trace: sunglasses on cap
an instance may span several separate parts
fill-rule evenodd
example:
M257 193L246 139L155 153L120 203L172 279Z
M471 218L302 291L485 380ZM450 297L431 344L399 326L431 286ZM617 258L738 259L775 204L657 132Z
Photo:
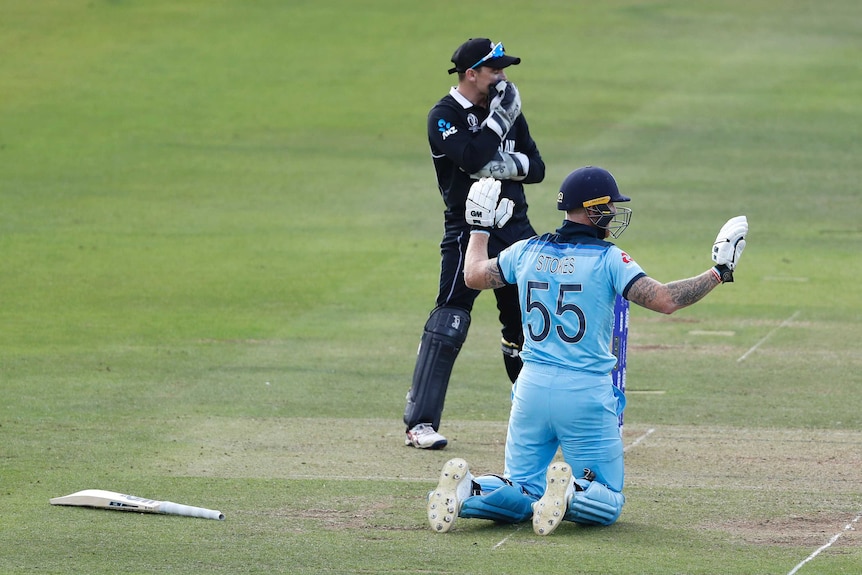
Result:
M492 46L491 51L472 66L471 65L470 69L475 69L481 65L485 62L492 59L501 57L505 55L504 47L501 41L496 44Z

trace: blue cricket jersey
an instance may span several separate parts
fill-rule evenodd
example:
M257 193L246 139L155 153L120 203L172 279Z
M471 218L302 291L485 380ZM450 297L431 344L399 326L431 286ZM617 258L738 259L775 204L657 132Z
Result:
M610 348L614 322L614 306L616 293L625 297L631 284L640 277L646 275L638 264L617 246L597 237L598 229L567 221L557 231L517 242L499 254L498 263L502 276L507 283L518 285L525 341L521 353L522 361L549 364L601 375L609 374L617 361Z

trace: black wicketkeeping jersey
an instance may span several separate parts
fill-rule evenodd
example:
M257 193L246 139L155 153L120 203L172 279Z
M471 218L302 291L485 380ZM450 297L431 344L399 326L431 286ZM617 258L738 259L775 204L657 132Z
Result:
M470 187L476 180L470 176L491 161L498 150L523 153L530 159L529 172L523 181L503 180L501 186L501 198L511 198L514 203L513 218L501 229L494 229L492 234L506 245L524 237L533 234L527 215L527 204L523 184L538 183L544 179L545 166L535 142L531 137L528 124L523 114L516 121L502 143L497 133L482 125L488 114L488 109L474 105L453 88L429 111L427 128L430 147L440 192L446 207L445 222L447 234L455 230L463 230L470 227L465 220L465 204Z

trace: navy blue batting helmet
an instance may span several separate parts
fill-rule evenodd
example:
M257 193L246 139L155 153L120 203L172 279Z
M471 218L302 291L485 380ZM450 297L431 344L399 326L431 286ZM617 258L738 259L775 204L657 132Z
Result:
M603 168L592 166L585 166L572 172L563 180L557 199L557 206L559 210L567 211L572 209L586 207L590 205L603 204L610 202L628 202L630 198L620 193L616 182L612 174Z
M584 208L589 219L596 227L607 230L612 237L616 238L626 229L630 222L631 209L622 207L611 207L609 203L628 202L630 198L620 193L616 182L611 173L601 167L587 166L575 170L566 177L561 185L557 200L557 206L559 210L567 211L579 208Z

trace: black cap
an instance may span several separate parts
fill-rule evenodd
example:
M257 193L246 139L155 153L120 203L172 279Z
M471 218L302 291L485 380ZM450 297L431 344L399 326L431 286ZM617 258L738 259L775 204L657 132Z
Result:
M571 172L562 182L557 201L558 210L568 211L573 209L611 202L628 202L630 198L620 193L616 182L612 174L603 168L591 166L586 166Z
M501 69L521 62L521 58L505 55L502 43L495 44L489 38L471 38L456 49L451 59L455 66L448 70L449 75L456 72L464 72L469 69L484 66ZM500 54L492 54L496 49Z

